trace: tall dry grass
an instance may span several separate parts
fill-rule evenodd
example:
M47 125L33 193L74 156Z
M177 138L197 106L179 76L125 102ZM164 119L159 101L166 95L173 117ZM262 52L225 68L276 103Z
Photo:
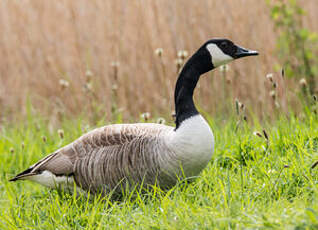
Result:
M115 92L116 106L121 109L126 119L146 111L161 114L169 114L174 109L173 100L174 83L177 77L175 61L178 50L185 49L191 54L206 40L213 37L228 37L243 46L261 51L259 57L236 61L230 65L230 69L226 74L227 82L219 71L215 71L212 76L203 77L200 82L200 89L195 92L198 105L210 113L220 112L222 103L233 103L235 97L261 115L266 111L270 113L273 109L272 99L268 95L270 88L267 83L266 74L273 71L273 66L277 61L274 53L276 34L269 16L269 10L264 1L246 0L226 1L206 0L188 1L182 0L139 1L97 0L64 0L54 1L32 0L0 0L0 109L2 117L12 117L12 114L25 114L28 97L34 108L54 120L65 114L69 115L84 114L88 116L110 116ZM318 31L318 5L315 0L303 0L302 4L307 11L304 24L312 30ZM163 48L162 61L153 51L159 47ZM282 83L278 87L279 95L284 95L284 87ZM114 74L117 70L111 62L119 62L118 73ZM278 82L282 82L278 74L274 76ZM223 81L228 91L224 92ZM291 79L287 84L294 84ZM297 102L290 99L297 107Z

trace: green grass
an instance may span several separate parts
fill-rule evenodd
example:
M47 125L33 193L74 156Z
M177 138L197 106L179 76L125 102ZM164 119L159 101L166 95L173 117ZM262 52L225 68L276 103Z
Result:
M60 138L56 129L47 126L46 122L31 118L24 125L4 126L1 133L0 146L0 229L192 229L318 229L318 167L311 169L311 165L318 160L318 116L308 115L305 119L299 120L295 118L286 119L282 118L271 124L265 125L270 141L252 134L257 130L262 132L262 128L257 122L254 126L243 124L235 131L236 123L235 119L224 123L208 118L215 135L216 143L215 154L208 166L192 184L180 183L168 192L162 192L157 188L142 195L137 192L128 195L121 201L110 201L109 197L88 199L84 197L59 193L30 182L9 183L8 179L45 155L79 137L87 128L80 121L64 122L62 126L65 134L64 139ZM43 135L48 140L43 142Z

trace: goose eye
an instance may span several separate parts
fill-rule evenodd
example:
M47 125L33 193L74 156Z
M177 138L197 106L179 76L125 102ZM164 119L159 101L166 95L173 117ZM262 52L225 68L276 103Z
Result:
M227 45L227 41L226 43L225 41L221 43L221 47L224 48L226 48L228 44Z

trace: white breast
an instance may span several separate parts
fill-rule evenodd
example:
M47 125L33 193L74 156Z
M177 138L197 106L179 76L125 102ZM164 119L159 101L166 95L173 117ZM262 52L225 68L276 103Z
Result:
M197 115L184 120L181 124L177 130L172 132L171 135L168 135L167 144L173 151L178 159L182 165L183 171L186 176L194 176L199 174L202 169L206 167L207 164L210 160L213 154L214 148L214 137L212 131L207 123L201 115Z

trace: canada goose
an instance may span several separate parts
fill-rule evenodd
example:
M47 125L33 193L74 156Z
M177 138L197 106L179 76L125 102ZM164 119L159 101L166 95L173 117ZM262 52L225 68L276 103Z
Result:
M14 181L23 179L30 180L51 188L62 187L73 187L74 183L82 190L95 194L99 192L105 194L110 191L121 192L121 186L126 187L137 185L152 185L156 184L163 188L171 188L181 178L188 178L198 175L206 166L212 156L214 148L214 137L209 125L196 109L193 100L193 92L201 75L221 65L245 56L258 55L257 51L252 51L239 47L229 40L225 39L212 39L203 44L186 63L179 75L175 89L176 127L150 123L124 124L115 124L102 127L91 131L69 144L44 158L9 181Z

